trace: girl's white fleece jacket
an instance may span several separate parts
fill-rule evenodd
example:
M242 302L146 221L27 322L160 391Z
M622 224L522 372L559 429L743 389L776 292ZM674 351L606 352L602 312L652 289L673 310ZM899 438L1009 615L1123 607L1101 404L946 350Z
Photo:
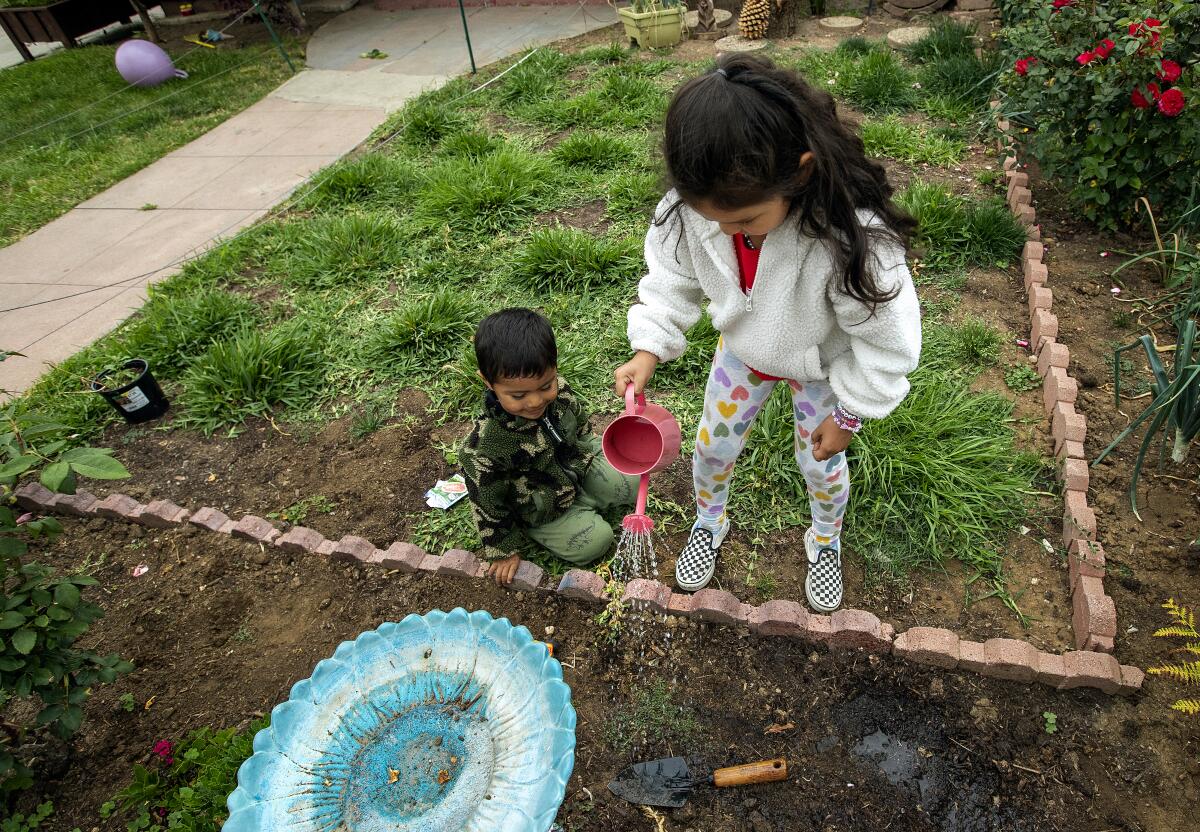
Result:
M921 344L920 306L900 244L875 242L868 262L880 290L900 289L894 300L878 305L872 317L867 306L840 291L837 271L825 243L801 234L794 216L769 235L762 248L751 294L743 293L732 238L685 204L663 225L652 224L644 248L649 273L639 283L639 302L628 311L628 335L632 348L649 352L667 362L686 351L686 332L698 321L705 296L714 327L722 334L729 349L746 364L762 373L803 382L827 378L844 408L862 418L881 419L897 407L910 390L907 375L917 367ZM679 198L671 191L658 206L655 216L660 216ZM860 223L881 225L870 211L859 211Z

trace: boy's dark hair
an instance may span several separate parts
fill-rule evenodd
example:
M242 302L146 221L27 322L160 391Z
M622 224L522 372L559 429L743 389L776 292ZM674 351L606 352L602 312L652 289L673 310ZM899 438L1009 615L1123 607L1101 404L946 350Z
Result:
M724 209L737 209L779 195L790 202L791 210L799 212L801 231L830 243L841 275L841 290L871 307L894 298L899 289L886 292L877 286L867 263L871 236L890 238L906 247L917 223L890 201L893 191L882 165L867 159L861 137L838 119L834 97L809 85L798 75L756 55L732 54L718 58L716 70L688 81L675 93L665 119L664 153L671 183L685 202L707 200ZM854 216L857 209L874 211L886 227L865 229ZM814 154L808 172L802 173L797 161L809 150ZM664 225L683 203L677 203L654 221Z
M558 356L555 338L550 324L540 313L524 308L509 308L489 315L479 324L474 337L474 347L479 371L490 385L503 378L527 378L536 377L557 366Z

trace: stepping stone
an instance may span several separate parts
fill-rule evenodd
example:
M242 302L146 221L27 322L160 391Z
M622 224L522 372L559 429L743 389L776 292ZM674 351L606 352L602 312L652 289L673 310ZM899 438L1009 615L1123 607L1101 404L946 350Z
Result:
M733 18L732 12L722 9L714 9L715 25L717 29L727 28L731 25ZM699 20L698 11L689 11L685 13L685 24L689 31L696 31L699 25Z
M899 50L912 46L930 33L931 28L926 26L900 27L889 32L887 36L887 42L893 48Z
M860 28L863 24L863 20L859 18L846 16L834 16L822 18L819 23L822 28L840 31L850 31Z
M767 39L749 40L738 34L723 37L715 43L717 53L746 52L757 51L766 48L770 43Z

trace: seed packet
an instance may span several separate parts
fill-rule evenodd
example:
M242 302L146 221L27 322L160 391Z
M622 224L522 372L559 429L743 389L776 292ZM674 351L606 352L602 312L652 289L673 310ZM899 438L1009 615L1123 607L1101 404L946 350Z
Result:
M425 496L428 507L446 510L467 496L467 488L462 474L456 474L448 480L439 480L433 488L426 492Z

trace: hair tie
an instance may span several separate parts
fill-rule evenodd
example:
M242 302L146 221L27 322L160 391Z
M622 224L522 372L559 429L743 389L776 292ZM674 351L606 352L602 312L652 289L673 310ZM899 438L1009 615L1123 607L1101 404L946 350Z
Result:
M725 68L718 67L715 71L719 75L729 81L729 76Z

